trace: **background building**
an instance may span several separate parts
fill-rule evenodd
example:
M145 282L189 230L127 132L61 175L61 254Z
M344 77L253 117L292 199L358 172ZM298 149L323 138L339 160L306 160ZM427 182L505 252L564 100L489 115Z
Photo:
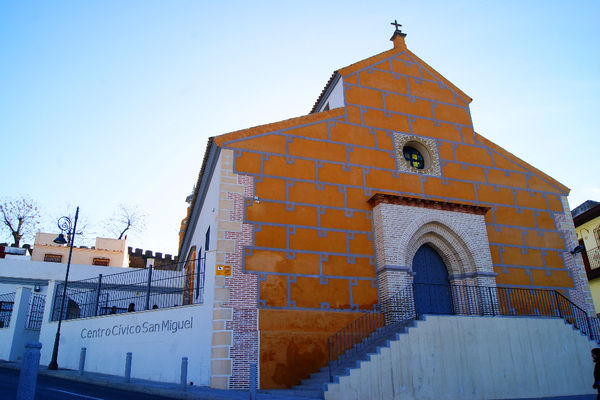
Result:
M600 309L600 212L600 203L592 200L588 200L571 211L579 244L585 247L581 253L588 279L596 311L597 313Z

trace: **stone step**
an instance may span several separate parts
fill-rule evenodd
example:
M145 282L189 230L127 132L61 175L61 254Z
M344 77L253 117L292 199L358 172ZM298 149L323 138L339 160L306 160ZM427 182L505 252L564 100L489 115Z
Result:
M317 379L313 378L305 379L301 380L301 385L299 386L305 386L309 385L322 384L320 385L327 383L329 379L329 378L328 374L327 376L320 378Z
M382 333L385 327L378 329L369 337L364 339L361 343L362 347L348 350L344 355L348 360L337 367L332 372L333 377L338 376L346 375L348 370L360 367L360 362L369 360L371 354L377 354L382 347L389 347L389 341L399 340L399 335L404 334L408 334L410 328L416 326L416 322L422 318L418 318L414 320L405 321L392 329L388 332ZM303 384L311 384L314 375L315 381L322 382L325 375L325 382L329 382L329 366L321 367L318 373L311 374L311 379L302 381ZM369 339L374 335L376 336L380 334L382 335L369 344Z
M322 371L315 373L311 373L310 375L310 379L321 380L327 381L329 378L329 370L327 366L326 371Z
M326 388L326 383L324 382L310 382L306 383L301 384L303 385L293 386L292 389L299 390L311 390L309 391L317 390L324 391Z
M295 397L313 399L324 399L324 390L315 390L293 389L263 389L257 391L258 393L265 394L280 396Z

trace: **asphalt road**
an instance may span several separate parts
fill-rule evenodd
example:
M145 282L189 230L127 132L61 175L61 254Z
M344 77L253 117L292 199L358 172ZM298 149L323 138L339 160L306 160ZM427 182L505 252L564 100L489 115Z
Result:
M168 399L170 398L127 391L65 380L55 378L46 376L38 376L35 395L35 400L140 400L155 400ZM15 400L16 398L20 371L15 370L0 368L0 400Z

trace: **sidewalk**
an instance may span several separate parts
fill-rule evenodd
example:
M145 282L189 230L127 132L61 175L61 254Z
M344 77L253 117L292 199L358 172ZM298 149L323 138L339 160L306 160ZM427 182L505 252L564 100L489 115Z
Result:
M95 385L115 388L128 391L155 395L178 399L190 399L213 400L235 399L244 400L249 399L249 392L240 390L226 390L195 386L186 386L186 392L179 391L179 384L158 382L132 378L130 383L124 383L124 377L90 372L86 372L81 376L74 370L60 369L56 371L49 371L45 365L39 365L38 375L43 375ZM310 398L289 395L269 394L257 392L257 400L310 400ZM596 394L584 395L535 398L537 400L596 400ZM20 363L0 360L0 368L20 370ZM533 400L531 399L510 399L514 400Z
M38 371L38 375L50 376L56 378L75 381L93 385L104 386L129 391L167 397L177 399L190 399L213 400L235 399L244 400L249 399L249 391L237 390L228 390L216 389L198 386L192 386L188 385L185 392L179 391L179 384L158 382L132 378L129 384L124 382L124 377L90 372L85 372L81 377L76 370L59 369L55 371L48 370L46 366L40 365ZM265 394L258 391L256 398L259 400L310 400L306 397L300 397L281 395ZM20 370L20 363L0 360L0 368Z

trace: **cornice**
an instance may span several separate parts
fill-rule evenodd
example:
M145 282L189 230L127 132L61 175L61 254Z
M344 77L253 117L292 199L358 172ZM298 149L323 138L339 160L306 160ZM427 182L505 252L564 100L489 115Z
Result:
M373 208L380 204L390 204L407 206L457 212L480 215L484 215L492 208L485 206L475 206L467 204L447 202L435 200L431 200L419 198L378 193L377 193L368 200L368 202Z

